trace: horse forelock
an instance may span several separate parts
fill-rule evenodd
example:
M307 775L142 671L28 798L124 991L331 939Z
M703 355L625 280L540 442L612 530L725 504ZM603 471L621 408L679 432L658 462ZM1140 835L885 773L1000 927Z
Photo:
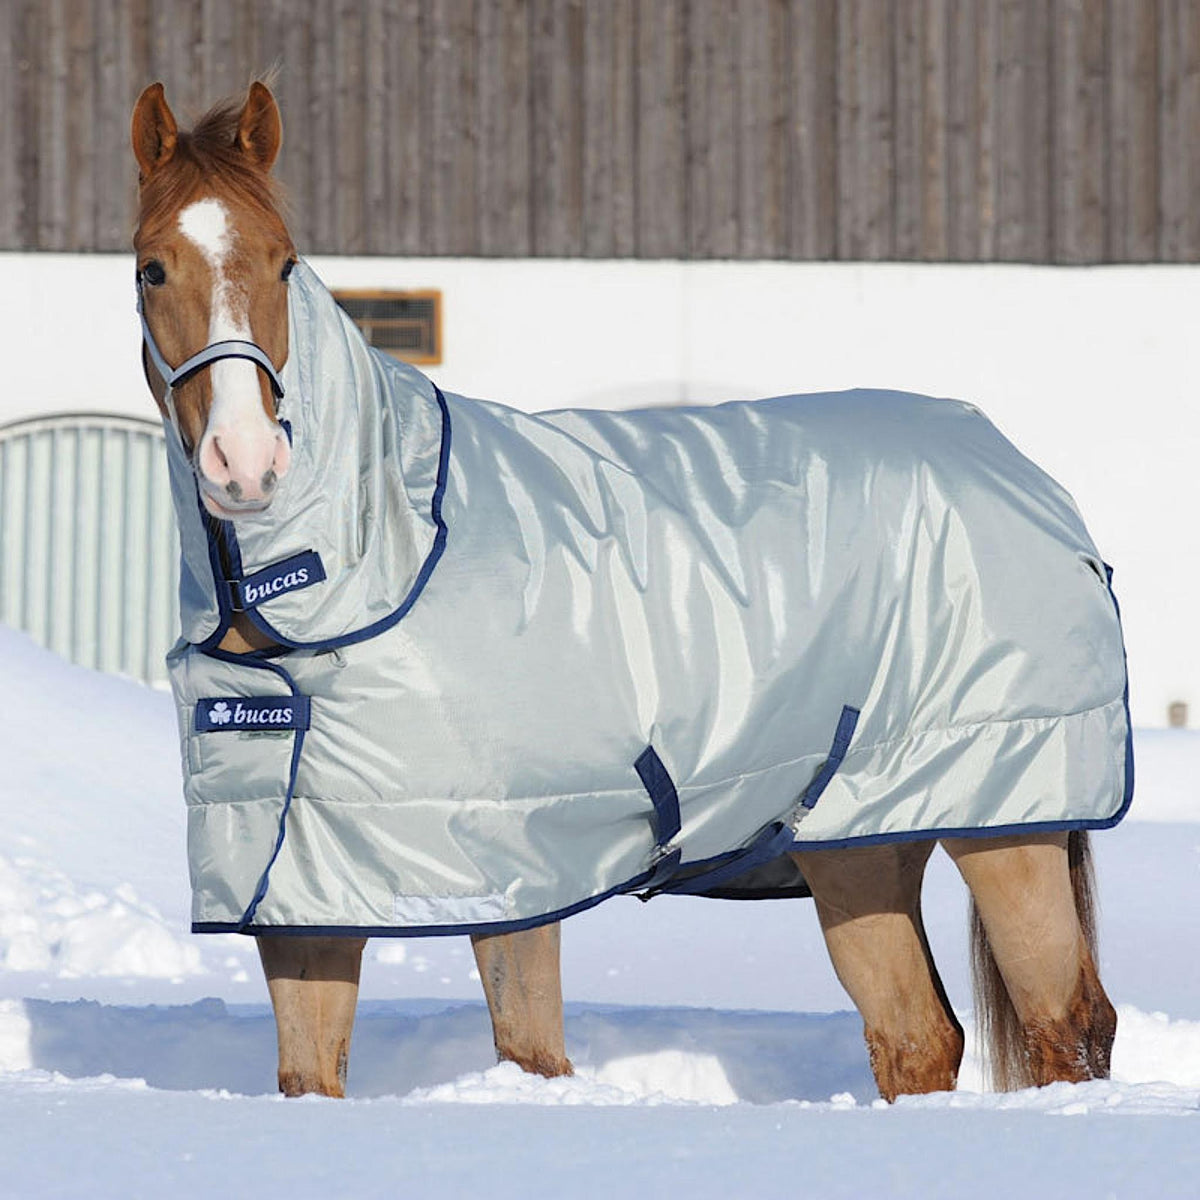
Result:
M242 102L230 98L214 106L199 119L191 130L179 132L175 150L170 160L143 182L140 195L139 228L151 228L173 223L181 209L202 194L228 196L266 225L276 225L285 229L286 195L277 180L250 160L236 143Z

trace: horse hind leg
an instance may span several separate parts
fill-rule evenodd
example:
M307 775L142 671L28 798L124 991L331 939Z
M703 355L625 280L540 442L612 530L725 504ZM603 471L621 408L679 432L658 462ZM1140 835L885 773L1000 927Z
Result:
M286 1097L314 1093L335 1097L344 1097L350 1043L358 992L361 958L366 939L295 936L258 936L257 941L276 1020L279 1053L278 1088Z
M1117 1018L1097 972L1090 857L1086 833L1056 833L993 839L947 839L942 841L966 881L973 899L972 939L977 1021L988 1045L993 1083L1001 1090L1108 1077Z
M812 891L825 939L836 973L861 1014L871 1064L881 1096L890 1102L899 1095L954 1089L963 1051L963 1031L954 1015L932 959L921 916L920 893L925 865L933 848L933 842L910 842L847 849L798 852L793 854Z

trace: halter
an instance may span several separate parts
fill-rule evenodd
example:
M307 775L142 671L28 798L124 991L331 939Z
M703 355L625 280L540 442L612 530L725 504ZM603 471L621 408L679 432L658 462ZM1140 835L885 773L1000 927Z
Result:
M173 398L173 389L204 368L219 360L239 358L251 361L264 371L268 377L277 406L284 396L284 387L277 371L266 352L254 342L240 339L230 339L209 343L174 369L166 362L149 327L144 311L142 278L139 271L135 277L137 293L137 308L142 328L144 341L154 367L166 384L166 403L172 424L179 435L180 430Z

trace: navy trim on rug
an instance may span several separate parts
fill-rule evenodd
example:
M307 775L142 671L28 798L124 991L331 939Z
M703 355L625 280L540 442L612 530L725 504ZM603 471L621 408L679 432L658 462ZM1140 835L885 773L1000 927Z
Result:
M1107 818L1102 818L1022 823L985 827L957 828L948 827L930 830L917 830L871 835L862 835L824 841L795 839L789 847L794 850L842 849L851 847L926 840L936 840L947 837L960 838L991 838L1050 832L1094 831L1112 828L1123 818L1128 807L1126 803L1116 814Z
M1107 590L1117 616L1125 668L1123 702L1126 721L1126 734L1124 750L1124 790L1121 804L1111 817L1009 824L1000 826L963 829L949 828L856 836L826 841L795 839L790 849L801 850L840 849L858 846L937 839L944 837L969 838L986 838L1048 832L1084 832L1105 830L1116 826L1126 815L1132 803L1135 787L1134 753L1131 716L1129 708L1129 680L1123 632L1120 627L1120 607L1112 586L1113 568L1104 562Z
M786 850L791 829L773 822L748 848L685 865L684 870L714 864L714 869L680 882L685 886L678 888L662 888L648 895L641 895L642 890L652 884L659 871L653 868L620 885L561 909L533 917L515 920L427 926L276 926L231 922L192 922L191 932L196 934L241 933L250 935L380 937L422 937L455 936L478 932L499 933L517 932L562 920L621 894L636 894L643 900L659 894L690 894L690 884L704 882L712 886Z
M591 908L615 896L636 890L646 885L656 873L652 868L623 884L553 912L526 919L446 925L398 927L394 926L259 926L229 922L192 922L191 932L196 934L219 933L242 933L247 935L381 937L427 937L463 935L477 932L498 933L518 932L558 921Z
M306 718L304 725L294 730L287 788L279 819L278 833L272 853L261 875L252 898L239 922L230 924L225 932L247 932L258 907L268 891L271 871L281 851L285 839L287 818L292 804L302 749L308 725L309 698L301 693L290 673L278 664L249 655L240 655L218 649L204 651L211 657L235 665L270 671L287 684L293 698L302 700Z
M228 541L225 535L226 528L232 529L231 524L212 516L204 505L200 493L198 479L195 483L196 501L206 535L209 563L212 574L214 591L217 599L219 620L216 628L209 636L195 646L201 651L207 653L216 648L231 626L233 612L229 588L222 582L227 579L226 569L222 562L222 550L228 551Z
M1129 680L1127 660L1119 603L1112 585L1114 570L1108 563L1103 563L1106 575L1107 590L1117 616L1119 631L1121 635L1123 660L1125 667L1125 684L1123 698L1127 727L1125 754L1125 790L1122 806L1111 820L1111 824L1115 825L1124 817L1132 803L1135 789L1135 769L1131 714L1129 706Z
M449 409L442 391L432 384L442 416L442 435L435 487L430 506L430 516L436 527L433 544L412 587L397 609L369 626L335 638L308 642L295 641L283 635L255 608L246 609L245 615L259 631L287 649L323 651L335 649L368 640L390 629L407 615L424 589L444 551L448 535L448 529L442 513L442 506L448 480L452 431ZM228 529L226 544L230 552L232 574L241 577L243 573L240 552L232 523L222 522ZM222 590L218 582L218 593Z
M195 934L238 933L257 936L433 937L465 935L484 932L497 934L523 931L561 920L591 908L617 895L635 893L650 884L656 872L652 870L605 892L552 912L519 920L414 927L318 925L296 926L255 925L250 922L192 922L191 932ZM785 825L768 844L774 849L776 838L781 849L833 849L891 841L929 840L944 837L995 837L1013 833L1107 828L1116 823L1119 817L1093 822L1047 823L980 829L954 829L854 838L830 842L784 842L792 833ZM688 894L679 889L658 889L645 899L661 894ZM714 886L715 871L708 877L709 887ZM739 860L739 870L747 869L746 861Z

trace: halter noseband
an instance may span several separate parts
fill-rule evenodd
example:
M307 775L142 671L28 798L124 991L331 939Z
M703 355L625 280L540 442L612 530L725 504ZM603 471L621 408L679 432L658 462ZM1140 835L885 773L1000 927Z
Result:
M254 342L237 339L228 339L210 343L174 369L167 363L158 346L149 327L144 311L142 278L140 272L135 277L137 292L137 307L142 328L144 341L154 367L164 381L167 389L166 400L172 423L179 432L173 397L173 389L202 369L219 360L239 358L250 360L266 373L277 405L284 396L284 387L277 371L266 352Z

